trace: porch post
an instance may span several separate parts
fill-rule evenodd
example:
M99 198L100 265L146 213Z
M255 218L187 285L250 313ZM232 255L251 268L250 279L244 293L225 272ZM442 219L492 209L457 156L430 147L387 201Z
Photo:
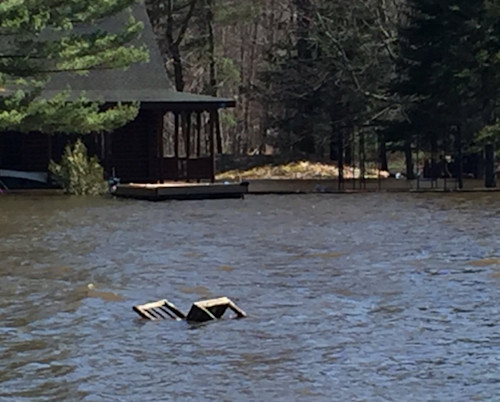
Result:
M157 123L155 128L157 137L157 150L158 172L158 180L163 183L164 177L163 167L164 149L163 133L164 125L164 116L165 116L163 111L157 113Z
M175 124L174 133L174 155L176 160L178 160L179 156L179 116L178 112L174 112L174 126Z
M222 154L222 137L220 124L219 113L218 109L215 109L214 112L215 121L216 137L216 142L217 148L216 146L217 153Z
M201 124L202 120L201 117L201 113L199 110L197 113L197 128L196 137L197 135L196 142L196 154L198 158L201 156Z
M185 126L186 130L185 139L186 145L185 143L186 153L186 157L188 161L190 157L191 143L191 111L187 111L185 115L185 119L186 121Z
M143 110L141 116L143 126L146 131L146 136L148 143L148 175L147 180L149 181L158 182L162 180L161 163L161 156L163 153L162 133L163 127L163 115L161 111L153 110Z
M211 182L213 183L215 180L215 140L214 135L215 137L215 131L214 126L216 121L215 120L215 115L214 110L210 110L209 133L209 145L210 149L211 165Z

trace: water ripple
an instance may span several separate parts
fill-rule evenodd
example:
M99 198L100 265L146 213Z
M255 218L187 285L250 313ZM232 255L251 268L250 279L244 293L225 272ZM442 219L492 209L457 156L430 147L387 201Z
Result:
M448 401L493 400L500 394L500 310L497 305L500 294L500 249L497 232L500 222L500 194L380 194L268 196L250 196L243 200L150 203L107 199L51 197L1 197L0 208L0 400L60 400L107 401L210 400L219 401L276 400L345 401ZM185 311L198 298L230 296L249 313L249 319L190 326L184 322L143 322L132 312L131 305L167 297Z

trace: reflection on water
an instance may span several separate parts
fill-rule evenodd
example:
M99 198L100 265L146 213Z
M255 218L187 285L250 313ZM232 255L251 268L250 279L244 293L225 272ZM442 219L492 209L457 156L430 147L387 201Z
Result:
M243 200L150 203L118 200L53 197L0 197L0 400L83 400L87 401L224 400L441 400L494 400L500 393L500 240L500 193L479 194L376 194L281 196L250 196ZM249 315L249 319L223 321L193 328L183 322L143 322L131 311L131 305L168 297L185 311L195 299L225 295L235 300Z

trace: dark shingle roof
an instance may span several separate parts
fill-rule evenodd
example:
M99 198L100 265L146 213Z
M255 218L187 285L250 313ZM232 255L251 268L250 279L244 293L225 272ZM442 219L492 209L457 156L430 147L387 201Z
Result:
M201 106L209 104L221 107L229 107L234 106L234 100L180 92L176 91L167 76L163 61L143 1L141 0L133 8L132 13L136 19L143 22L144 28L139 39L133 44L138 45L145 45L149 50L149 61L144 63L135 63L125 70L120 69L108 70L92 70L86 75L79 75L67 73L57 73L52 76L51 80L44 90L42 96L50 97L62 90L70 88L72 99L84 92L86 98L93 101L114 102L131 102L135 101L160 104L167 106L182 106L186 104L196 104ZM128 17L125 12L110 18L103 22L103 27L109 31L115 31L127 23Z

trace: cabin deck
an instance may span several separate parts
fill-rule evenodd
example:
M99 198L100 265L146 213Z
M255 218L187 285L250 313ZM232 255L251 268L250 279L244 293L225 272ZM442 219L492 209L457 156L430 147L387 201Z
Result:
M118 197L141 199L153 201L172 200L207 199L238 198L243 198L248 192L248 182L234 183L193 183L171 182L172 183L150 184L142 184L134 183L117 185L116 189L113 194Z

